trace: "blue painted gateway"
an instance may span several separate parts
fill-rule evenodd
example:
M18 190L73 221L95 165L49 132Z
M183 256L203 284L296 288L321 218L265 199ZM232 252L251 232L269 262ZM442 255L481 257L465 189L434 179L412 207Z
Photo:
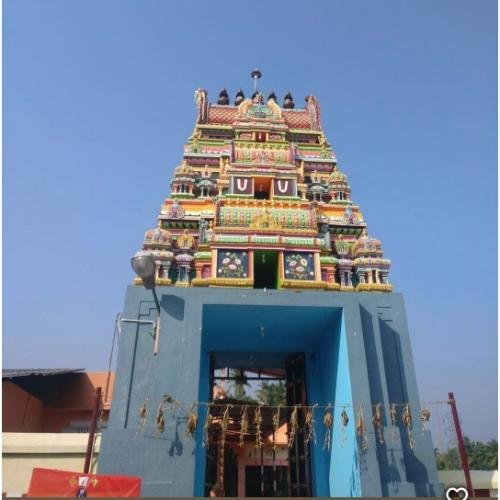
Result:
M216 484L206 479L211 473L206 458L218 448L206 443L206 404L194 405L199 420L192 436L188 431L188 420L194 404L212 402L210 372L218 366L236 367L257 372L259 368L286 369L288 360L303 354L306 401L299 402L308 408L314 407L315 435L300 453L309 460L295 476L303 486L307 473L311 496L424 496L441 494L430 436L419 421L420 408L402 298L399 294L391 294L298 292L214 289L176 289L161 287L159 291L161 310L161 326L158 353L154 355L150 324L124 324L121 334L116 386L109 424L103 435L99 472L133 474L143 477L143 496L204 496ZM123 317L154 321L156 313L150 292L139 287L129 287ZM233 403L230 414L241 415L243 403L221 399L218 407L209 409L220 417L221 410ZM403 409L408 404L413 416L412 445L402 418ZM331 405L333 425L329 429L322 423L327 405ZM379 429L371 420L379 403L382 421ZM163 404L164 429L160 430L157 423L158 409ZM255 423L249 422L249 440L255 448ZM226 448L240 444L238 435L226 439ZM263 454L269 458L273 446L271 442L262 444ZM295 440L306 439L306 425L296 432ZM229 487L237 490L237 479L225 473L223 481L236 483ZM397 411L395 426L391 424L391 407L395 403ZM283 408L282 413L289 426L292 409ZM359 430L360 408L363 412L365 432ZM331 432L330 446L325 446L325 434ZM248 404L252 419L256 405ZM342 412L347 415L348 421L344 426ZM289 468L295 466L289 455ZM239 431L240 421L232 424ZM212 424L220 427L220 418Z
M145 233L143 246L132 262L138 277L127 290L122 319L116 382L109 424L102 437L98 472L135 475L143 478L143 496L441 496L430 434L423 426L402 296L393 293L388 277L391 262L383 256L381 241L370 237L360 209L352 201L346 175L338 169L336 157L323 132L317 98L307 95L305 109L297 109L289 92L281 107L274 92L266 100L258 90L248 99L238 90L232 106L226 89L221 92L217 103L209 103L205 89L196 91L197 115L195 128L184 149L182 162L175 170L170 197L162 204L156 227Z

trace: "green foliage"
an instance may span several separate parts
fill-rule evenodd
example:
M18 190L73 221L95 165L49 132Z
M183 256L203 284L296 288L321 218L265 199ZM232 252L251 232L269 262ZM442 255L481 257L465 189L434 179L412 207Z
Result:
M232 398L236 399L240 401L257 402L254 398L251 397L246 394L246 386L248 385L246 380L241 369L233 369L233 368L229 370L231 377L235 377L235 379L228 383L228 396Z
M497 470L498 466L498 445L497 440L493 439L486 443L470 440L468 437L464 437L464 444L468 459L470 470ZM458 449L455 447L441 453L435 450L437 466L438 470L457 470L462 468Z
M261 387L255 391L255 395L260 403L271 406L286 405L286 390L284 381L279 381L276 383L266 382L262 382Z

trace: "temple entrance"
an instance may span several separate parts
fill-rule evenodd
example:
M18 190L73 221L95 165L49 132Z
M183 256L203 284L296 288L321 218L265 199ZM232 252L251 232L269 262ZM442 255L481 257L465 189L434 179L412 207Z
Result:
M254 288L260 288L274 289L278 288L278 252L274 251L262 250L264 251L254 251L254 258L253 262L254 268Z
M289 429L292 412L297 412L296 405L306 404L305 359L304 354L276 355L283 360L278 367L259 368L244 366L243 356L235 356L236 366L228 366L227 355L220 362L214 352L211 357L210 377L211 397L209 425L205 424L206 467L205 478L205 496L269 496L311 496L311 479L309 457L309 446L302 431L300 410L298 417L298 428Z

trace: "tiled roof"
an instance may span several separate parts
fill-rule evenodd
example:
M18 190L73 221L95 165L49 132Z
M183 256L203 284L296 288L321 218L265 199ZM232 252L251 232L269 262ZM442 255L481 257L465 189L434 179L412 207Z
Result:
M227 106L210 104L208 110L208 124L231 125L236 121L238 108L235 106ZM311 130L312 126L311 125L310 113L304 109L297 110L282 110L282 115L284 120L289 127L293 129L306 129Z
M20 377L35 376L52 376L72 373L76 373L83 372L85 369L2 369L2 379L11 379Z
M220 106L210 104L208 112L208 124L224 124L228 125L232 124L235 120L237 115L237 107L233 106Z
M310 115L307 110L283 110L282 114L285 121L290 128L295 129L311 129Z

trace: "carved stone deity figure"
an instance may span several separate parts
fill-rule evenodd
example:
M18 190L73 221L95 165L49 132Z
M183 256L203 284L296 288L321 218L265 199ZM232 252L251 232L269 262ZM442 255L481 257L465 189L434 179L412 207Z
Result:
M199 224L199 243L202 244L206 242L206 232L208 225L206 220L204 219L200 219Z
M210 221L208 227L208 229L206 229L204 237L205 237L205 242L211 242L213 237L213 223L214 222Z
M330 250L331 248L331 237L329 229L329 224L325 223L321 223L319 228L321 237L324 241L324 246Z

